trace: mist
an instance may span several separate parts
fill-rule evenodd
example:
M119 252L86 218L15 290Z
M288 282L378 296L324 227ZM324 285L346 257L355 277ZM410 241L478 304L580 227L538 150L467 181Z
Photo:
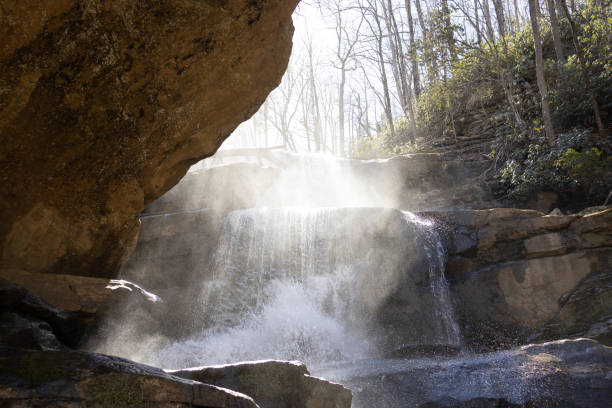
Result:
M147 208L143 216L138 248L121 275L163 298L166 305L130 304L117 307L116 316L103 328L102 341L91 344L92 349L168 368L228 363L235 361L267 359L301 360L315 370L328 364L383 356L411 345L432 344L459 347L460 339L443 279L444 251L433 224L407 211L432 203L431 198L408 186L427 178L417 161L404 158L364 161L337 158L324 154L295 154L278 149L242 150L227 149L195 166L177 186ZM424 323L422 309L427 310L435 324ZM400 302L392 300L400 293L409 300Z

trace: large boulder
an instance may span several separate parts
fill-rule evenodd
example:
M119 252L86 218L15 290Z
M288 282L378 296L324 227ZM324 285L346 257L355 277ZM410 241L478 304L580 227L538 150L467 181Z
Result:
M333 383L311 376L304 364L297 362L267 360L219 366L203 367L177 371L168 371L172 375L231 389L251 396L261 408L350 408L352 399L351 391L341 385Z
M116 357L72 350L87 328L83 323L83 314L102 313L97 309L89 309L96 303L91 300L78 307L76 303L66 302L72 311L60 310L19 285L0 279L0 406L5 407L160 407L255 408L259 406L246 393L269 407L350 408L351 392L342 386L310 376L305 366L296 362L264 362L185 370L174 373L166 373L162 370ZM116 290L131 292L138 288L125 282L117 281L112 284ZM53 302L56 291L45 292L44 283L38 287L34 283L33 287ZM56 286L62 288L61 280ZM63 278L60 274L51 277Z
M3 1L0 19L0 178L3 187L0 199L0 268L104 277L114 277L137 236L140 211L178 182L192 164L212 154L237 125L253 114L280 80L290 55L293 28L290 16L298 0L210 0L191 2L174 0L125 2L93 0L21 1Z

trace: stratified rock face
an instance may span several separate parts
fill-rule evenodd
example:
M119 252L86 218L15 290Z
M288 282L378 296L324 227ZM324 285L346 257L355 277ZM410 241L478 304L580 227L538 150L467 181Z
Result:
M546 340L567 337L588 337L597 339L607 345L612 344L612 207L588 214L546 216L536 211L511 209L434 213L429 214L444 221L448 227L450 245L447 269L458 316L468 341L477 348L490 348L507 347L536 339Z
M255 112L271 90L278 84L289 58L293 28L290 16L298 0L112 1L91 0L31 1L3 1L0 22L0 176L2 191L0 198L0 268L112 277L137 236L139 215L145 205L175 185L192 163L212 154L238 124Z
M266 361L249 362L220 366L203 367L169 372L170 374L180 377L234 390L251 396L261 408L350 408L352 399L351 391L341 385L332 383L309 375L307 368L304 364L297 362L279 361L270 360Z

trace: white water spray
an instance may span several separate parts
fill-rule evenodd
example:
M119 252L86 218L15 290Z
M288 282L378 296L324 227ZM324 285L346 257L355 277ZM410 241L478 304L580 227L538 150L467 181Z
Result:
M217 247L209 265L208 278L201 283L200 298L202 315L198 316L201 328L198 334L185 340L173 341L152 352L146 362L172 368L272 358L304 361L313 369L334 362L352 361L383 355L386 348L409 344L430 344L459 345L459 330L455 322L444 272L444 250L434 225L410 213L378 208L263 208L235 211L227 215L223 222ZM410 305L393 301L399 292L410 299Z

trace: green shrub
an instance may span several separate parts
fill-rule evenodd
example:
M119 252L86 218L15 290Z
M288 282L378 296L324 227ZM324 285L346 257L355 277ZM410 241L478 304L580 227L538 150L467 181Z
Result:
M527 199L538 191L554 191L567 198L581 197L593 201L602 201L612 186L612 150L609 143L598 141L595 145L592 133L587 130L575 130L558 136L556 145L552 148L544 141L526 144L520 139L514 144L511 154L500 172L500 180L507 185L510 197L516 199Z

